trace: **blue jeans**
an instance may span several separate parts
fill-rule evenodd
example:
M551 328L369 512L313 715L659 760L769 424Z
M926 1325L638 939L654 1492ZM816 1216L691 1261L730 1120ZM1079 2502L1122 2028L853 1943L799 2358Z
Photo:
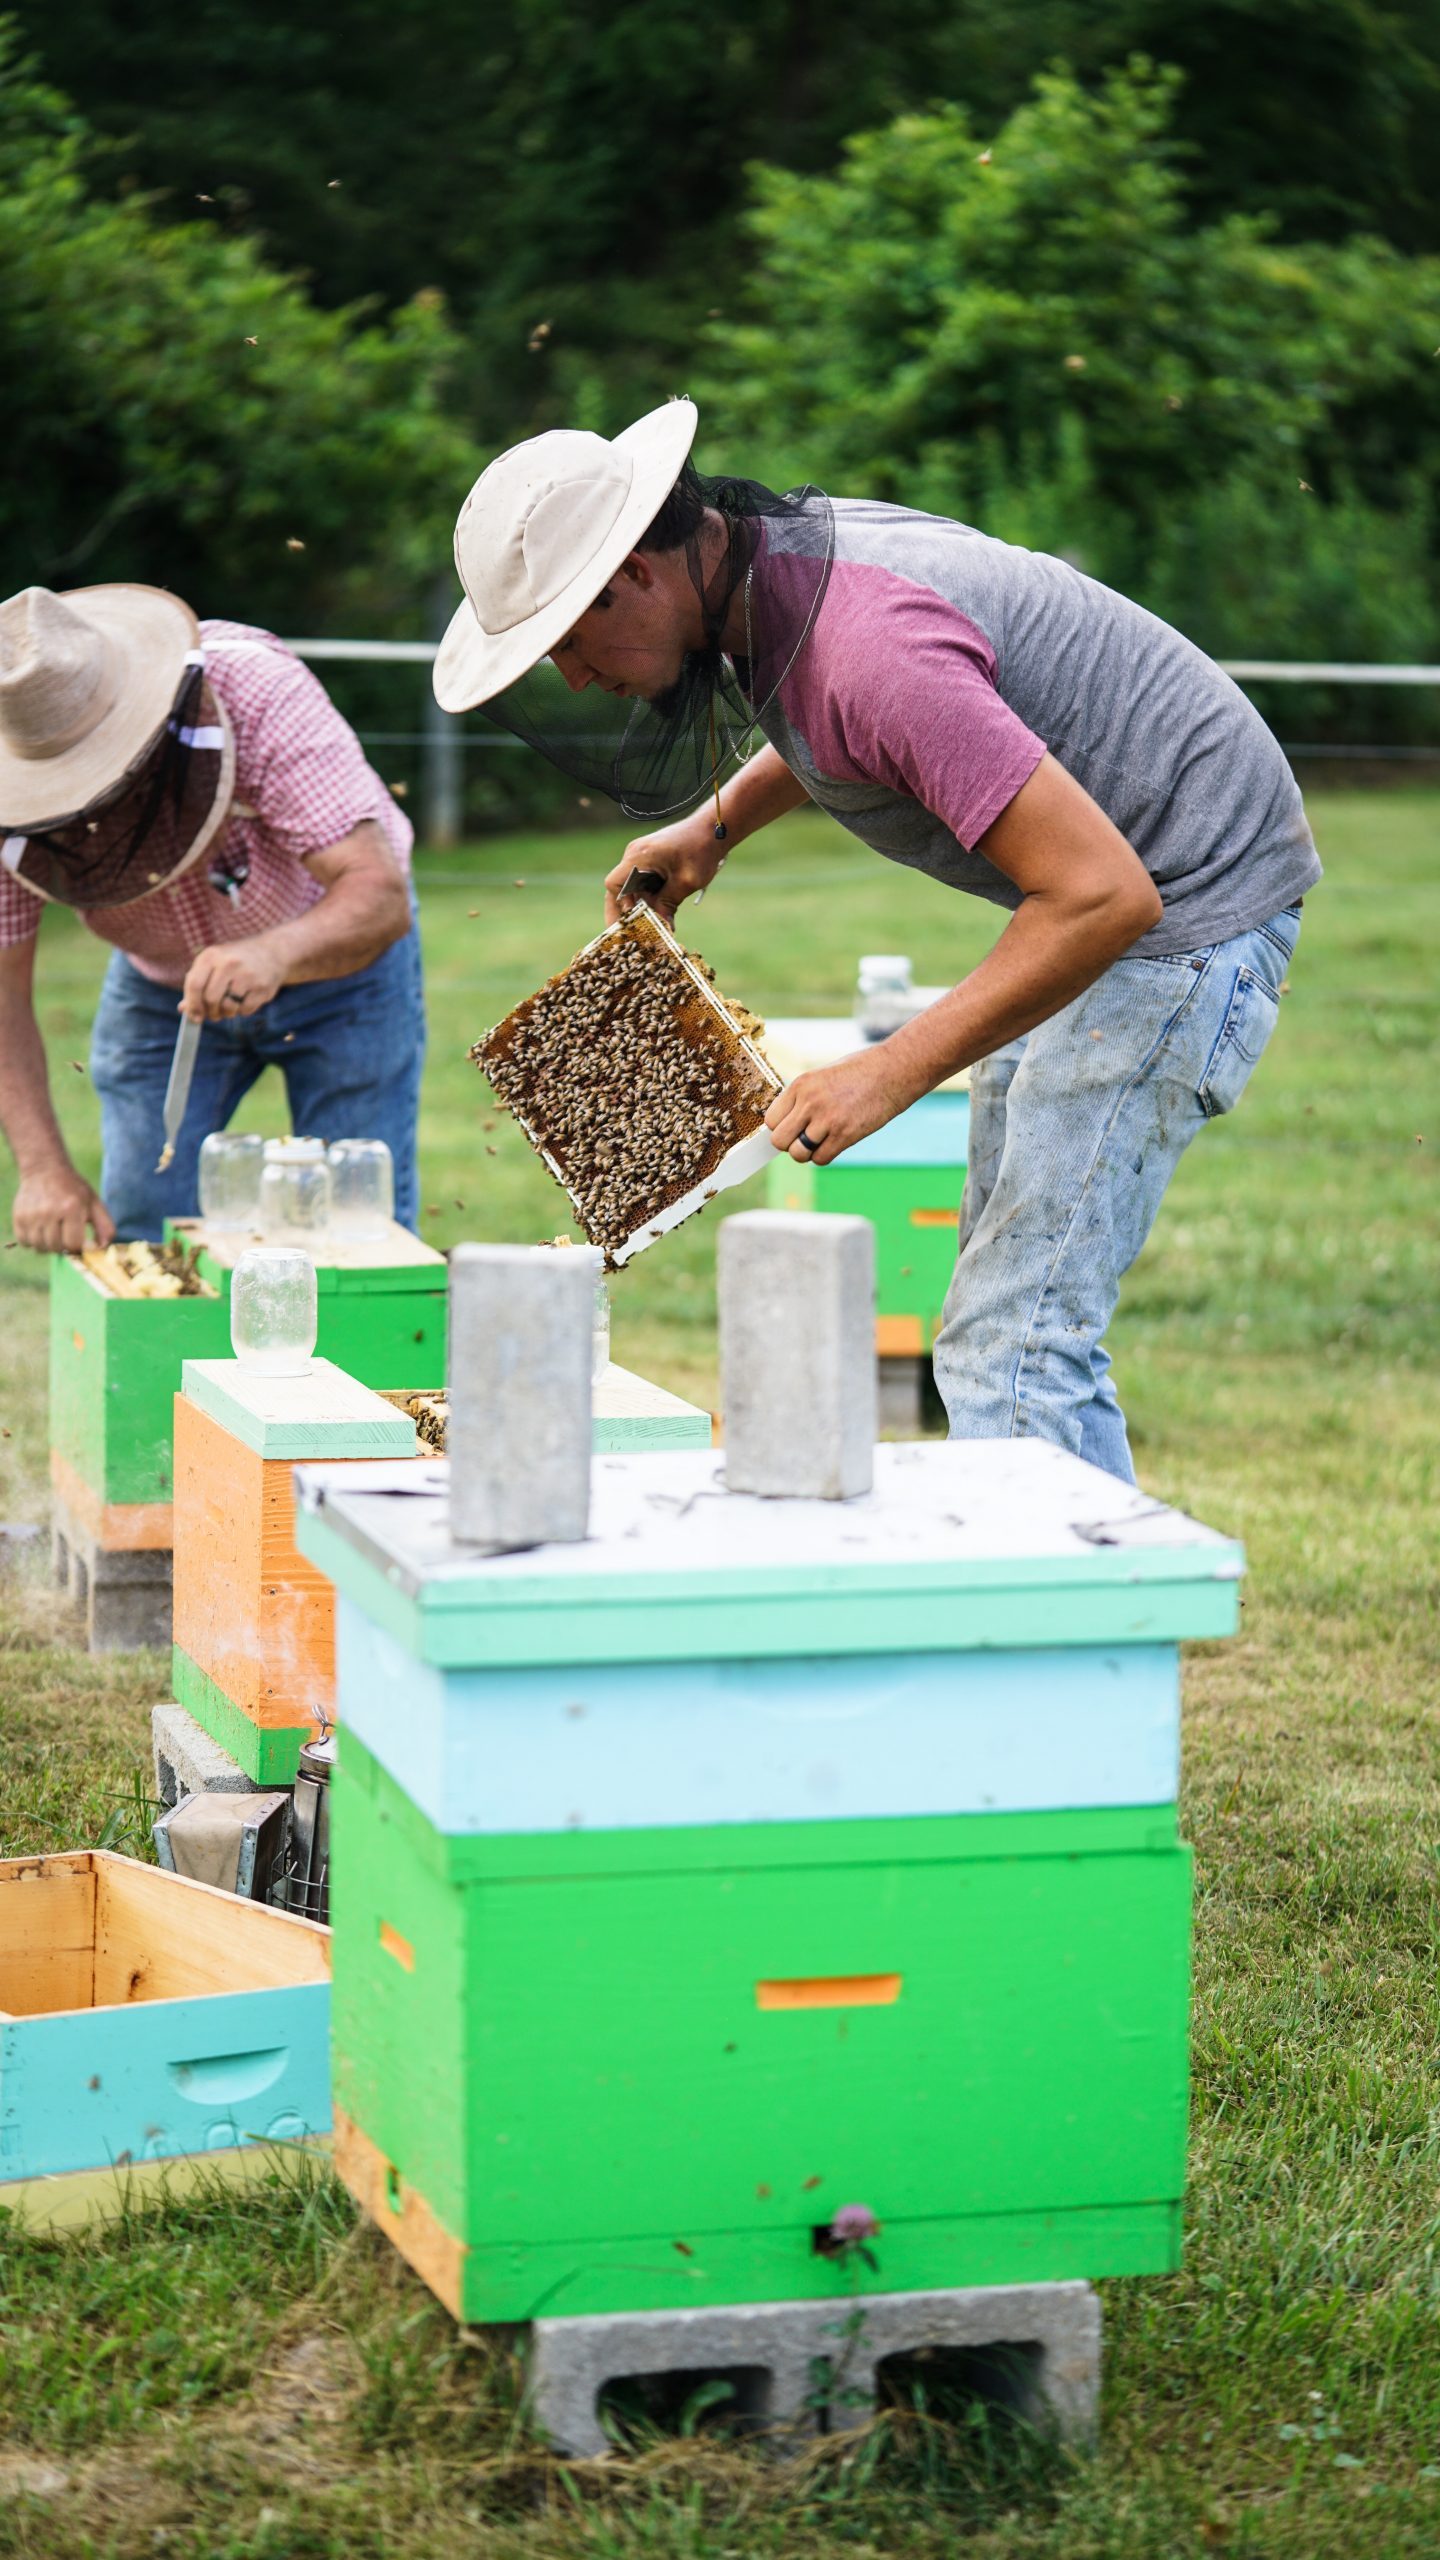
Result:
M1278 997L1301 928L1298 906L1228 942L1163 958L1123 957L1069 1007L972 1068L968 1166L959 1224L959 1254L935 1351L935 1372L953 1438L1037 1436L1078 1454L1128 1483L1135 1480L1126 1429L1103 1342L1124 1276L1146 1240L1179 1157L1205 1122L1234 1108L1276 1024Z
M396 1217L413 1229L418 1209L416 1130L425 1030L418 925L365 969L335 979L285 987L251 1018L204 1024L188 1106L169 1171L158 1176L163 1102L179 1022L178 991L149 981L118 951L109 964L94 1025L90 1072L101 1102L103 1154L101 1193L123 1239L160 1238L165 1218L198 1214L198 1155L205 1135L224 1128L267 1064L282 1069L294 1132L329 1142L344 1136L384 1138L394 1159Z

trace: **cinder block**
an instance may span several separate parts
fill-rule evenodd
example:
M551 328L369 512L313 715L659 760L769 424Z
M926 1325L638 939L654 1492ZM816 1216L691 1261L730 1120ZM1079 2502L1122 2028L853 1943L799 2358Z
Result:
M44 1556L44 1533L40 1524L12 1522L0 1524L0 1576L9 1576L24 1568L30 1558Z
M731 1492L835 1500L870 1491L877 1423L874 1347L874 1238L865 1219L762 1211L730 1217L721 1225L718 1254L720 1354L726 1485Z
M596 1251L463 1244L453 1252L450 1265L449 1392L450 1528L456 1541L503 1550L584 1539L588 1525L592 1428L591 1376L594 1294L602 1264Z
M919 1355L881 1355L877 1361L878 1395L878 1420L881 1431L897 1438L911 1439L920 1437L923 1423L925 1363Z
M58 1495L54 1498L51 1539L54 1580L84 1614L86 1643L92 1652L168 1646L172 1636L172 1551L168 1548L112 1549L101 1544Z
M175 1806L184 1796L209 1793L248 1794L258 1791L254 1783L183 1707L167 1702L152 1707L152 1744L157 1795L167 1808Z
M597 2407L603 2390L629 2380L723 2376L732 2383L736 2413L753 2429L791 2429L798 2435L855 2428L872 2419L890 2360L967 2350L978 2396L999 2403L1036 2428L1076 2445L1093 2445L1097 2422L1101 2348L1101 2306L1091 2286L1079 2281L884 2295L825 2302L774 2302L707 2310L623 2314L535 2321L530 2328L527 2390L535 2419L557 2450L585 2458L611 2449Z

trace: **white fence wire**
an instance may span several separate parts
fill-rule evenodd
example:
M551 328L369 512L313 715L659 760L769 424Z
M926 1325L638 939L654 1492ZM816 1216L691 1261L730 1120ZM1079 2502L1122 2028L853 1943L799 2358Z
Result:
M458 843L463 827L463 755L467 748L520 746L522 741L498 729L465 734L458 719L444 712L425 686L421 729L410 731L361 731L362 744L420 746L424 749L421 819L423 841L440 848ZM1237 683L1440 687L1440 665L1248 659L1216 661ZM438 642L333 638L298 638L285 644L306 660L430 667L438 653ZM1312 747L1291 746L1285 751L1297 756L1404 759L1440 755L1440 748L1320 744Z

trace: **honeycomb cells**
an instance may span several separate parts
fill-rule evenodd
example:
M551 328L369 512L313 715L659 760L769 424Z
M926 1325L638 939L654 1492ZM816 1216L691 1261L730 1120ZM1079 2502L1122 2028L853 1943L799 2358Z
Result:
M759 1127L779 1082L746 1047L735 1013L710 989L663 926L644 909L599 938L475 1046L470 1054L565 1185L585 1236L610 1254L712 1175L732 1146Z

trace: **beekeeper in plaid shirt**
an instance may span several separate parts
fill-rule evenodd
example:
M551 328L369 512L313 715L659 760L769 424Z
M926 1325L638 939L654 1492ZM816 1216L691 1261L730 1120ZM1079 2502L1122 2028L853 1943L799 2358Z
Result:
M412 829L317 680L285 645L261 629L196 617L175 595L145 586L110 584L59 594L32 587L0 604L0 1121L18 1164L15 1238L39 1251L78 1250L88 1238L159 1238L166 1217L195 1214L199 1145L226 1124L268 1063L284 1072L294 1129L305 1136L384 1138L394 1156L397 1217L412 1225L416 1214L415 1134L424 1033L420 954L409 875ZM102 1106L103 1164L98 1194L71 1163L54 1111L32 994L36 938L47 902L66 904L113 950L94 1025L89 1068ZM181 1011L204 1024L187 1111L169 1170L157 1174L164 1095Z

